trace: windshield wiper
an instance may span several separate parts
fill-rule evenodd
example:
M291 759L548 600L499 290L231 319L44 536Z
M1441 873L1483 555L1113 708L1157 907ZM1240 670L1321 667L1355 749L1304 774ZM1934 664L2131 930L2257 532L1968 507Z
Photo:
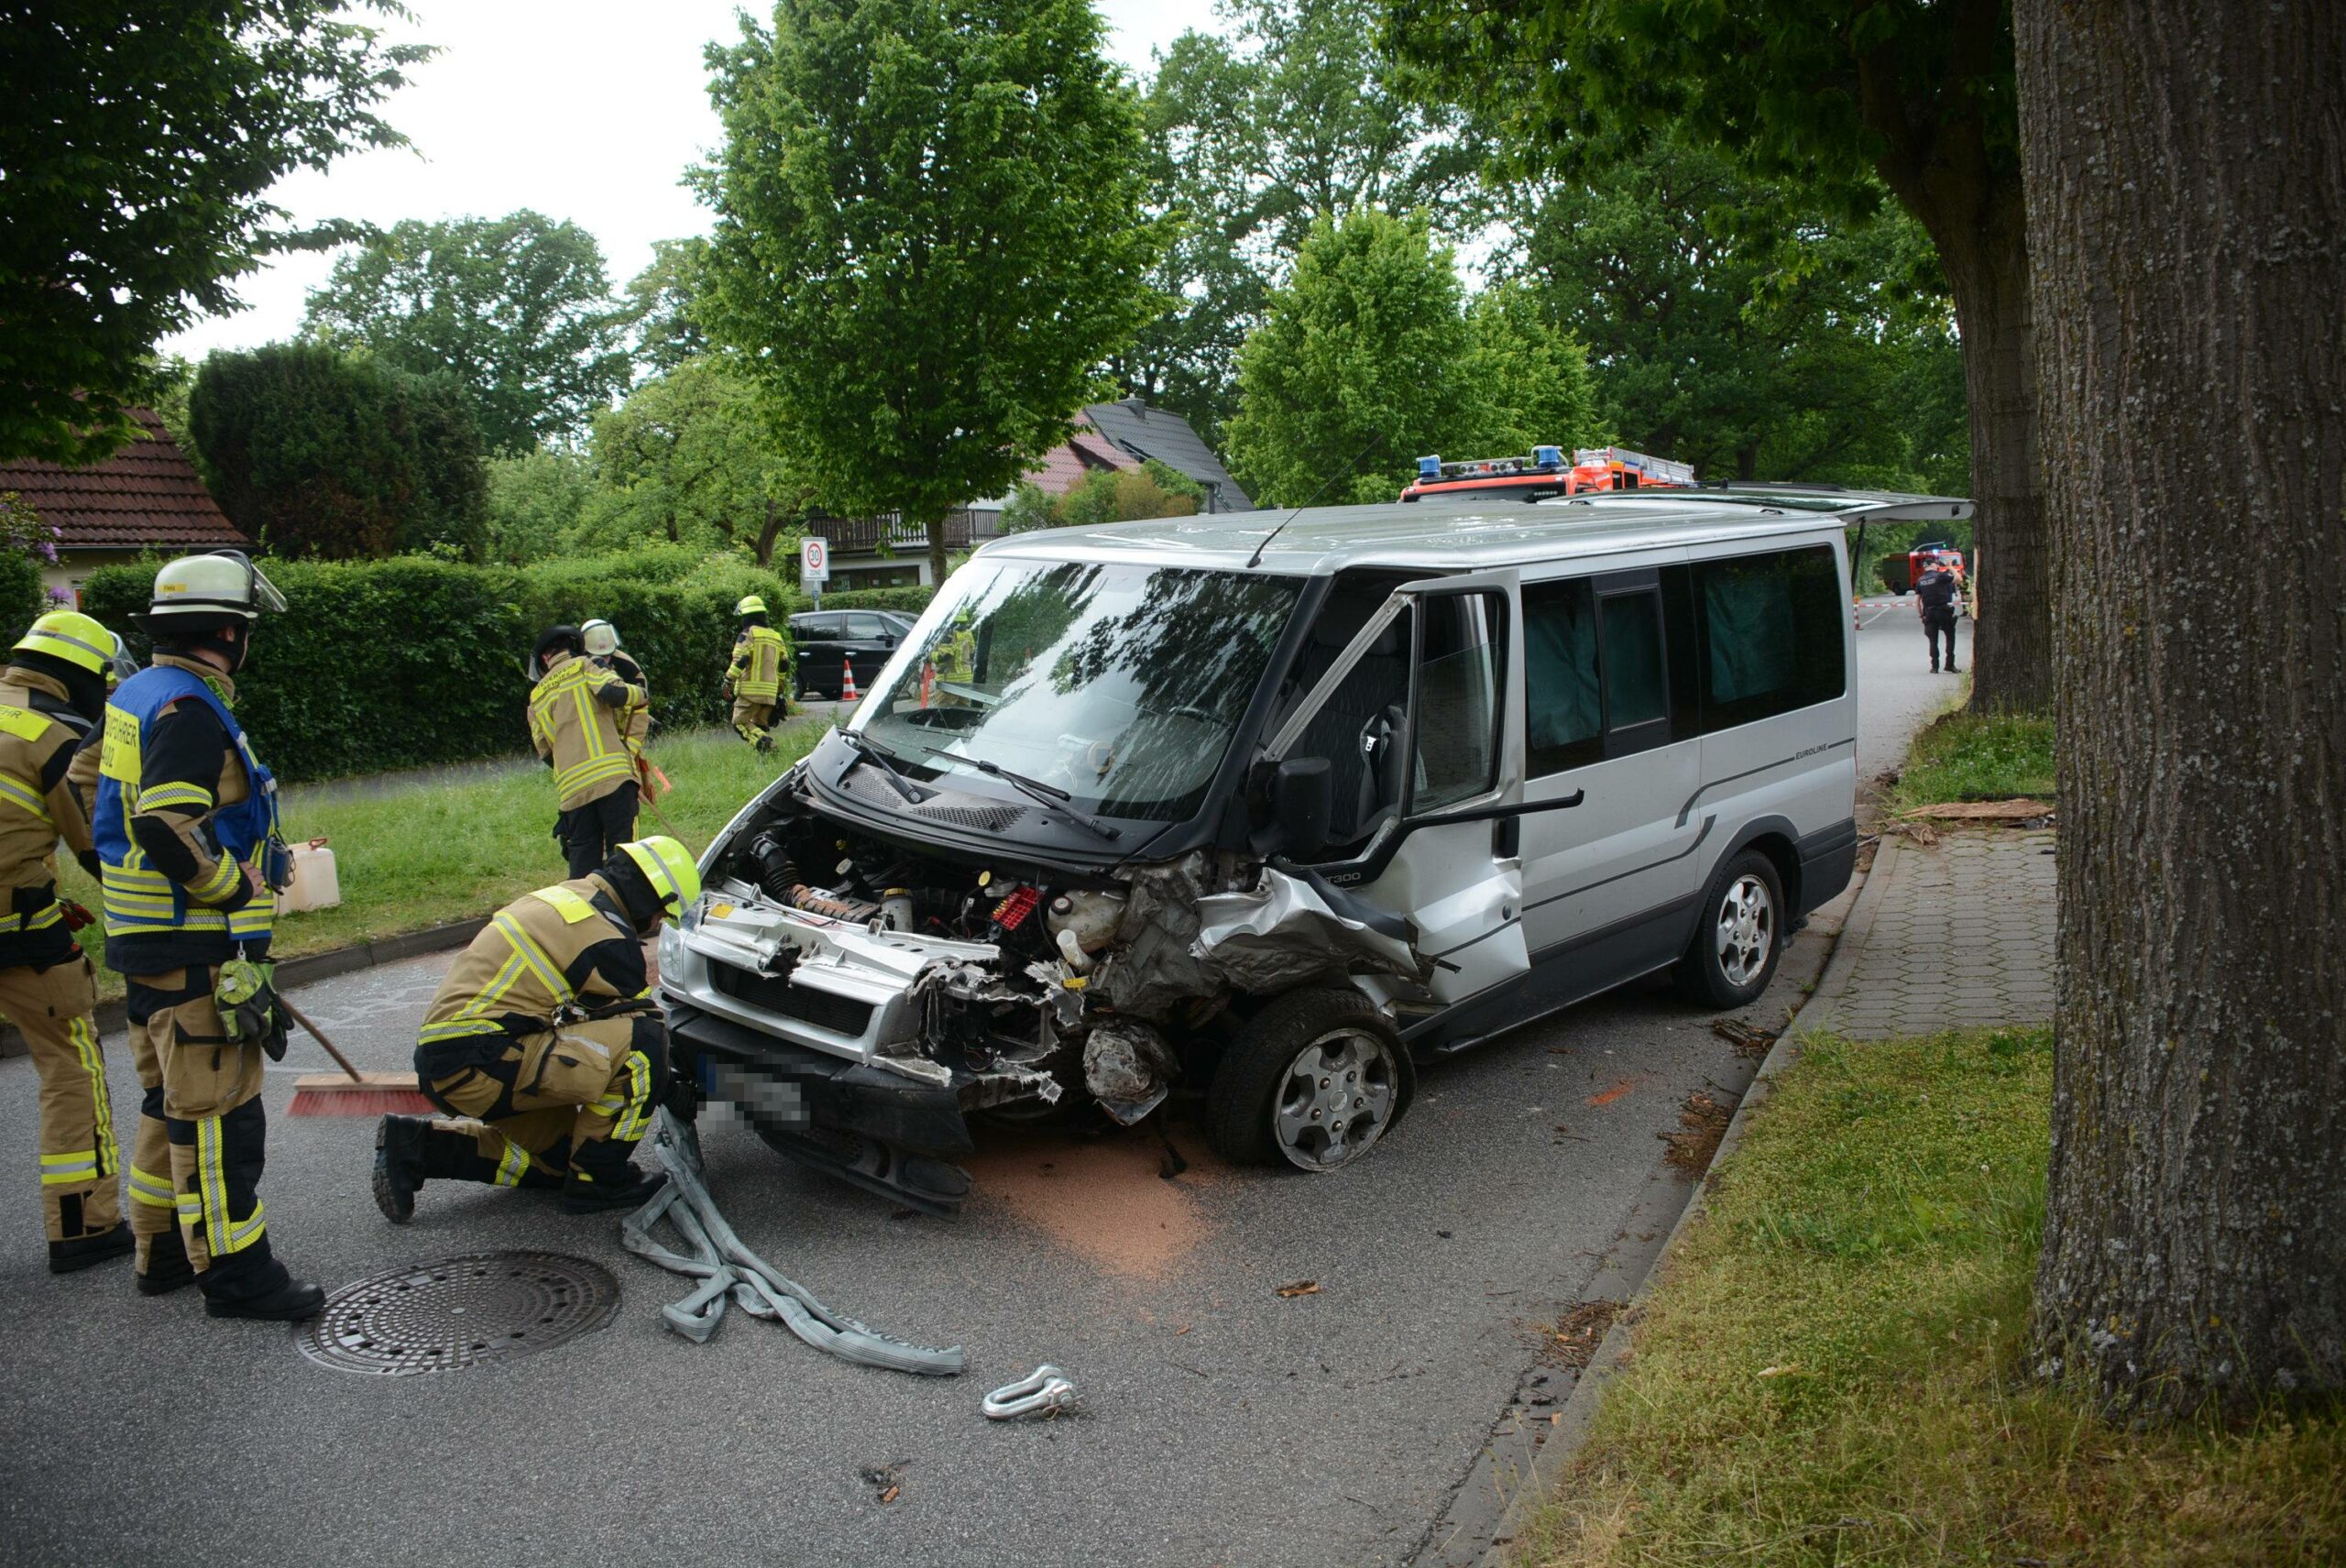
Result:
M970 766L988 775L999 779L1034 798L1058 809L1066 818L1112 842L1121 838L1121 831L1072 807L1070 793L1010 771L991 761L967 756L924 745L918 749L931 755Z
M838 732L845 742L861 757L878 764L901 797L909 804L919 805L929 799L929 794L904 777L893 763L894 753L854 731L842 729Z

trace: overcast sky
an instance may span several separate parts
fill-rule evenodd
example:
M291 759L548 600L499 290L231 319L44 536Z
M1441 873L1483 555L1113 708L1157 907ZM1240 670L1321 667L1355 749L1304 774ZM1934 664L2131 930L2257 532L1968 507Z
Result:
M581 224L599 239L615 288L650 262L652 241L707 231L707 214L677 181L718 137L701 53L707 40L736 36L736 0L406 0L416 22L397 35L442 46L383 112L414 144L410 150L362 152L319 174L302 170L280 182L275 199L302 222L339 217L387 225L402 219L501 214L523 207ZM291 335L301 319L306 291L323 281L333 264L331 252L286 256L238 285L248 310L203 320L162 345L195 359L215 347L247 347ZM1211 0L1095 0L1109 24L1112 54L1142 75L1151 70L1151 54L1189 28L1215 29Z

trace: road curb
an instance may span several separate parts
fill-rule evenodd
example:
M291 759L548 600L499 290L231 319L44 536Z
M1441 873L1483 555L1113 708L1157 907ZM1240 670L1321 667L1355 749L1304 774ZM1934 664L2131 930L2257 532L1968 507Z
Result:
M488 923L487 917L476 917L348 947L285 959L278 963L275 979L280 990L290 990L388 963L464 946ZM103 1000L93 1012L93 1025L102 1033L126 1025L126 1013L124 998ZM27 1048L20 1032L10 1025L0 1031L0 1059L27 1054Z
M1812 993L1805 998L1776 1038L1738 1102L1710 1161L1639 1284L1598 1344L1554 1418L1551 1432L1535 1452L1529 1469L1504 1507L1490 1546L1480 1560L1481 1568L1511 1568L1514 1540L1557 1490L1560 1480L1586 1441L1607 1384L1629 1356L1634 1325L1689 1228L1708 1211L1707 1197L1718 1171L1744 1139L1753 1112L1770 1097L1774 1077L1798 1058L1801 1036L1817 1028L1805 1023L1817 1006L1846 992L1859 951L1874 922L1898 849L1896 838L1885 834Z

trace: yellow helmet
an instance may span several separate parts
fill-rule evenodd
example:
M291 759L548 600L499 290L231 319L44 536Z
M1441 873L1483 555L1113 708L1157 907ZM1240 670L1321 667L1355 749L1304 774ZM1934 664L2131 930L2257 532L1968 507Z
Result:
M769 614L767 606L762 596L751 595L741 598L738 603L734 613L738 618L752 614Z
M119 641L94 619L79 611L55 610L39 616L15 645L14 652L47 653L98 674L105 674L113 665Z
M679 917L685 906L696 901L701 892L701 880L693 857L676 839L662 835L623 844L620 849L634 861L671 917Z

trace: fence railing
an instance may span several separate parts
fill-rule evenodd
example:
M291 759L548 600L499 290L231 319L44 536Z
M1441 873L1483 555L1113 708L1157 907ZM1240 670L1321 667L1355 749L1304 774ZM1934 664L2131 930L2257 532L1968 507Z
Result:
M811 518L806 525L806 532L828 538L832 554L840 555L877 554L884 544L894 554L926 549L926 531L919 525L907 523L893 513L875 518L853 519ZM976 513L966 508L950 512L944 521L947 548L959 550L998 533L997 512Z

